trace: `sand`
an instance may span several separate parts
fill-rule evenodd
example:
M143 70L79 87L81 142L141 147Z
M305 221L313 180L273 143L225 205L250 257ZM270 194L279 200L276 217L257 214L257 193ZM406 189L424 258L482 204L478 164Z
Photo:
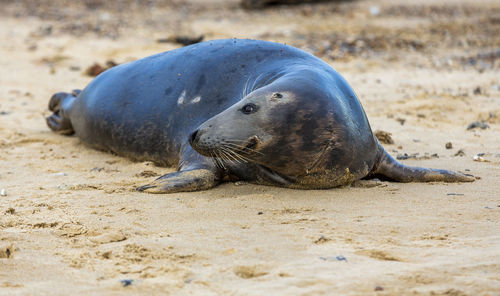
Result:
M108 5L98 1L0 1L0 195L0 295L388 295L500 295L500 37L500 4L496 1L372 1L277 7L259 11L243 11L236 1L142 1L142 6L131 0ZM393 156L407 157L405 164L465 171L478 177L475 182L458 184L362 181L345 188L304 191L240 183L225 183L210 191L164 195L143 194L133 189L175 169L163 168L148 162L139 163L88 148L76 138L54 134L45 126L48 100L53 93L83 87L92 79L84 71L95 62L103 64L108 60L122 63L181 46L156 40L178 34L192 36L203 34L206 40L231 37L265 39L294 45L316 54L340 71L357 92L373 128L391 133L394 143L384 145ZM484 121L490 128L466 129L474 121Z

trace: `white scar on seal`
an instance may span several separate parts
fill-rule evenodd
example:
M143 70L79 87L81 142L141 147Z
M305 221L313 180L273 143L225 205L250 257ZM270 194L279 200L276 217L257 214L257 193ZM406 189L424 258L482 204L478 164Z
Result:
M199 103L201 100L201 96L197 96L190 102L194 104L195 103Z
M180 95L177 101L177 104L180 105L184 103L185 98L186 94L186 90L183 90Z

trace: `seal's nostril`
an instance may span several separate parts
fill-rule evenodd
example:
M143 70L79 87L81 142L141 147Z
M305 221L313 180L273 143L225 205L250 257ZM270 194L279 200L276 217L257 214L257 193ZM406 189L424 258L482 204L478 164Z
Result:
M191 145L193 145L197 139L198 130L194 131L190 136L189 141Z

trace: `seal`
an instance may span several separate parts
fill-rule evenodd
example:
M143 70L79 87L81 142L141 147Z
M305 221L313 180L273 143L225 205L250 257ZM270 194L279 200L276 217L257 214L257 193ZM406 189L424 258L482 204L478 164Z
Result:
M226 180L243 180L255 183L301 189L320 189L346 185L361 178L380 177L400 182L427 181L462 182L474 181L473 177L458 172L405 166L394 159L386 152L373 134L364 111L353 90L337 71L322 60L294 47L265 41L230 39L209 41L162 53L111 68L98 76L82 91L54 93L48 107L54 113L46 119L48 126L54 131L64 135L76 134L83 142L95 148L108 151L139 161L150 160L161 166L177 166L179 171L164 175L144 186L138 187L139 191L154 193L206 190Z

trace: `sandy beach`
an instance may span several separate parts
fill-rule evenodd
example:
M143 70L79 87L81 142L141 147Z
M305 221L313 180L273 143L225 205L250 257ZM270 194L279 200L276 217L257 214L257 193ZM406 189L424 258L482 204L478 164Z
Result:
M103 1L2 1L0 15L0 238L0 295L455 295L500 295L500 34L500 2L492 0L434 1L375 0L282 6L256 10L243 10L237 0ZM387 151L408 165L458 170L477 177L473 183L399 183L365 179L347 187L324 190L296 190L243 183L225 183L209 191L160 195L140 193L134 189L176 169L138 162L89 148L76 137L61 136L50 131L45 122L48 101L53 93L85 87L94 78L85 73L92 64L123 63L183 46L174 42L157 42L177 36L202 36L206 40L226 38L253 38L285 43L315 54L338 70L356 91L373 128L391 134L394 144L384 144Z

